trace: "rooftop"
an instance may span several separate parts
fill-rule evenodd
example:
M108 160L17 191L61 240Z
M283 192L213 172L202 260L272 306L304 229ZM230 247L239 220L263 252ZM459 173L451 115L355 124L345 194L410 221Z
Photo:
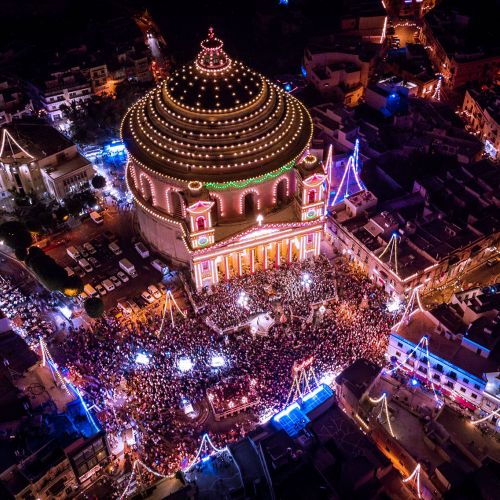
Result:
M182 180L215 181L236 181L268 173L292 164L303 154L312 137L312 122L306 109L299 101L263 76L227 55L223 49L223 43L210 31L207 39L201 42L201 50L194 62L181 67L129 109L123 122L122 137L132 158L162 174Z
M336 383L339 385L345 385L354 395L359 401L365 392L377 377L381 368L372 362L366 359L360 358L341 372L336 379Z
M36 159L40 159L57 153L73 146L72 142L54 128L46 124L27 120L13 122L2 127L7 130L14 139L23 148ZM4 148L4 153L0 161L7 163L11 163L16 161L16 157L12 156L10 149ZM13 151L16 156L18 151Z
M435 325L432 321L427 313L418 311L413 315L410 324L399 329L398 333L392 335L398 335L417 345L423 336L427 335L429 339L429 349L432 354L454 365L479 379L483 379L483 374L488 373L495 372L500 370L500 363L491 359L485 358L462 346L459 341L450 340L435 332Z
M89 160L79 154L74 157L66 160L54 166L49 166L44 168L44 173L54 180L67 175L80 169L90 164Z

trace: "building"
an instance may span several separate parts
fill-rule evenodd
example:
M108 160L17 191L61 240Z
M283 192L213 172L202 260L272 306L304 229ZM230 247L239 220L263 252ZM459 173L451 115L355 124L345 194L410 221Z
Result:
M91 98L92 92L92 83L82 73L79 69L74 69L62 72L57 71L37 81L29 82L28 89L31 95L36 108L45 112L49 121L57 125L63 125L65 122L61 106L78 106Z
M354 106L358 104L373 72L381 49L380 43L367 42L356 36L339 36L333 35L328 37L316 39L310 43L304 51L303 68L307 79L323 97L328 98L336 97L347 106Z
M340 30L343 34L360 36L363 40L378 43L382 43L385 37L385 33L387 26L387 14L385 4L376 0L353 0L344 5L345 12L342 16L340 22Z
M401 296L408 294L415 286L422 285L426 291L443 284L486 261L491 255L491 249L498 244L499 233L495 226L486 225L484 234L479 230L467 225L460 227L447 220L437 211L426 210L423 204L424 200L409 196L399 201L401 210L405 204L407 210L422 214L417 217L405 217L400 210L391 211L377 209L378 201L370 191L362 191L348 197L333 207L333 211L328 219L327 228L334 246L354 263L362 269L375 281L389 292ZM483 223L488 219L485 212Z
M466 12L463 8L463 4L459 7L453 2L447 1L440 4L425 15L420 35L422 44L428 47L429 56L437 71L443 75L446 86L452 90L458 89L472 83L492 83L500 66L500 54L498 53L497 42L488 29L479 32L474 26L480 19L474 19L476 11L486 15L480 4L476 5L469 4ZM494 10L490 14L494 20L496 14ZM474 44L469 40L474 39Z
M460 114L465 119L468 129L474 134L478 136L484 145L484 150L487 156L494 160L500 160L500 93L497 89L481 91L468 89L465 94L463 105Z
M55 378L54 373L35 353L22 338L11 330L7 330L3 318L0 330L0 350L2 362L0 366L0 432L9 439L0 439L0 496L6 499L25 499L29 498L52 499L64 499L73 494L78 488L87 486L108 462L110 454L105 434L80 398L69 385L65 387ZM43 390L35 394L29 389L36 386ZM49 402L51 410L46 410Z
M341 372L336 378L336 395L340 406L354 419L358 413L359 407L359 403L367 396L378 379L381 368L368 360L360 358Z
M416 310L409 319L398 327L390 336L386 357L417 380L430 388L431 383L446 399L479 416L492 415L484 423L500 431L498 412L500 408L500 385L498 378L500 363L497 324L493 351L488 351L483 344L490 345L493 333L488 333L478 325L474 328L454 334L449 334L449 324L444 328L443 312L441 308L436 311ZM421 340L424 335L428 338L428 352ZM498 324L498 313L495 320Z
M309 257L319 253L323 222L324 193L323 182L325 178L322 163L306 152L312 138L312 121L306 109L298 100L243 64L228 57L223 50L223 44L211 31L194 63L182 67L136 103L125 116L122 125L122 137L129 154L127 181L136 206L141 235L151 246L171 260L188 265L197 288L215 284L221 279Z
M1 129L0 167L0 189L4 196L8 196L10 190L15 190L21 197L33 193L40 197L54 198L60 201L71 193L85 187L94 175L93 165L77 151L77 146L65 137L57 130L49 125L26 121L13 123L5 126Z
M0 126L18 119L31 116L33 113L33 106L31 101L25 94L18 84L18 83L8 78L0 79Z

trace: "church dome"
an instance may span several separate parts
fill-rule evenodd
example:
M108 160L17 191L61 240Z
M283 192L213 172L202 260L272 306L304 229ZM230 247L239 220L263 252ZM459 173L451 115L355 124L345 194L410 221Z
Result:
M242 180L271 172L298 159L309 145L312 133L312 121L306 109L299 101L263 76L227 55L222 42L210 28L207 39L201 41L201 50L194 61L176 70L166 79L132 106L127 113L122 124L122 136L132 161L159 174L185 181L196 180L201 182Z

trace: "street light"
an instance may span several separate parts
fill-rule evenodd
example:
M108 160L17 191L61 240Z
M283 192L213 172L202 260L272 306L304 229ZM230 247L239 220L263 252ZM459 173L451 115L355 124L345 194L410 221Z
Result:
M264 219L264 218L262 214L259 214L256 218L256 220L259 226L261 226Z
M248 303L249 299L247 294L243 291L241 291L237 301L237 304L245 309L248 309Z
M312 284L312 280L309 274L310 273L305 273L302 278L302 284L304 288L309 292L310 286Z

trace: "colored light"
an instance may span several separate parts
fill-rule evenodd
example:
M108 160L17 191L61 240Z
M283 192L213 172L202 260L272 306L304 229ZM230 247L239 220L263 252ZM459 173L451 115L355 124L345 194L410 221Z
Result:
M287 92L290 92L292 89L292 85L290 83L286 83L284 87Z
M211 359L211 366L215 368L225 366L226 363L224 357L220 355L213 355Z
M136 356L135 361L137 364L148 365L150 360L149 361L149 357L144 353L138 353Z
M386 305L387 311L392 313L398 311L401 305L401 303L400 299L396 296L387 302Z
M72 310L67 306L62 306L58 308L60 309L59 310L64 317L69 320L71 318L72 314Z
M177 365L179 370L184 373L189 371L192 369L193 365L192 361L188 358L187 357L183 357L178 360L178 361Z
M418 385L418 381L414 378L411 379L411 384L412 386L416 386Z

